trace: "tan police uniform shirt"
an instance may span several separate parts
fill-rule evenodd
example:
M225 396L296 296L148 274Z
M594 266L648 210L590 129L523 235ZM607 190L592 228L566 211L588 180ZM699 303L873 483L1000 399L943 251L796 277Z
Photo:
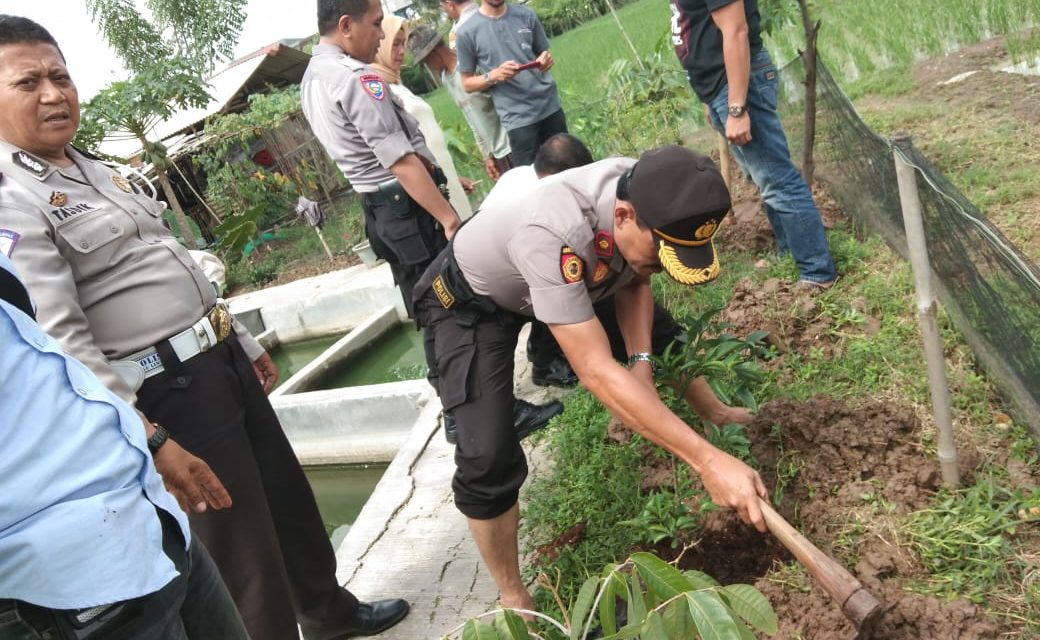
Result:
M193 325L217 303L214 291L201 269L165 226L162 216L166 205L139 192L136 187L103 163L85 157L70 147L66 151L76 165L68 169L58 168L0 140L0 247L18 268L37 307L38 322L70 354L86 364L109 388L131 404L137 400L133 392L108 363L143 350ZM237 321L233 327L251 361L263 354L263 349Z
M488 296L499 306L513 312L534 317L547 324L576 324L594 318L593 303L612 295L635 275L615 246L612 235L617 178L636 162L628 158L612 158L544 178L524 188L508 182L506 186L516 195L499 198L492 189L490 207L484 207L458 231L454 239L455 257L467 281L476 293Z
M312 56L301 83L301 101L303 111L315 135L356 191L364 193L377 191L377 184L395 178L389 168L408 153L417 153L431 163L435 163L433 155L427 147L416 120L405 111L386 83L373 69L348 55L337 46L320 43L313 48Z

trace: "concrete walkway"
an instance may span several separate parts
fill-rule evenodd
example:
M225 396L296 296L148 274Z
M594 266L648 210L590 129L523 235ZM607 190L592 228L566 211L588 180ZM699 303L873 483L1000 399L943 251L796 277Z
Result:
M399 640L424 640L441 637L470 618L497 608L498 591L482 563L463 516L454 506L450 483L454 472L454 447L446 442L438 421L439 403L435 398L425 406L404 447L400 450L353 526L337 550L339 580L362 600L398 597L406 598L412 605L411 613L404 621L378 637ZM543 402L556 392L533 387L524 354L526 329L517 348L517 395L533 402ZM544 469L548 457L542 451L527 446L532 477Z

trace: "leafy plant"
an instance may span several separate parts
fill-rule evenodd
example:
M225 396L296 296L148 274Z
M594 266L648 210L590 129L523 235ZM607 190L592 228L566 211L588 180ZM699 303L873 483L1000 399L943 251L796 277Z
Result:
M723 638L754 639L753 630L769 635L775 634L778 627L776 615L765 596L751 585L741 584L723 586L706 574L696 571L680 571L651 553L641 552L632 555L622 564L608 564L599 575L587 578L570 607L561 606L562 620L557 620L542 613L522 611L547 624L553 634L571 640L585 640L597 626L603 640L641 637L645 640L669 640L679 638ZM460 637L464 640L526 640L539 637L530 631L516 610L505 609L491 612L470 620L449 632L445 637ZM618 601L626 606L627 620L619 626L617 619ZM493 623L484 622L492 617Z
M769 352L763 344L768 332L761 331L753 332L745 340L721 331L722 327L713 320L721 311L723 307L715 307L686 320L687 332L665 350L663 354L655 359L658 370L657 381L677 389L685 389L697 377L704 376L715 393L724 403L731 404L738 400L745 406L753 410L757 409L757 403L751 389L764 378L761 370L752 358L768 356Z
M668 538L672 539L671 548L677 548L680 540L679 532L688 533L698 528L699 520L682 497L671 491L659 491L650 495L641 513L635 518L619 522L618 525L633 527L646 543L656 544ZM711 502L702 502L702 508Z

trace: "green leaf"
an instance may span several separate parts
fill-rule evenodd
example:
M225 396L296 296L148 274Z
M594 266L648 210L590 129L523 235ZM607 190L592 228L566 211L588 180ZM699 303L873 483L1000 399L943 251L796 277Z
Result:
M736 584L723 587L719 590L719 594L732 611L754 628L770 635L776 634L778 628L778 622L777 617L768 600L761 592L751 585L741 584Z
M706 573L696 570L687 570L682 573L692 584L694 590L712 589L719 586L719 583L713 577Z
M639 583L639 577L634 573L629 576L628 603L629 621L640 625L647 615L647 609L643 594L642 587Z
M661 614L655 610L650 612L642 626L641 637L644 640L670 640L674 636L669 636L662 621Z
M717 594L712 591L694 591L683 594L694 623L703 640L741 640L741 636L737 625L730 612Z
M510 610L505 610L495 617L494 626L498 633L499 638L503 640L529 640L530 636L527 625L520 615Z
M663 600L673 597L683 592L693 589L691 583L676 568L650 553L640 552L630 556L639 574L647 585L649 591Z
M746 339L746 342L754 344L761 343L770 333L766 331L755 331L748 335Z
M500 640L498 633L494 627L479 620L471 619L465 623L462 633L462 640Z
M582 635L584 631L586 620L590 613L593 602L597 592L600 579L595 576L591 576L585 581L580 590L576 600L571 609L570 634L571 640L578 640Z
M662 622L668 638L692 638L696 637L694 625L687 606L685 600L680 598L669 603L664 609L661 615Z
M616 596L617 582L614 576L617 575L612 573L604 578L604 583L598 612L600 624L604 635L612 635L617 632L616 619Z

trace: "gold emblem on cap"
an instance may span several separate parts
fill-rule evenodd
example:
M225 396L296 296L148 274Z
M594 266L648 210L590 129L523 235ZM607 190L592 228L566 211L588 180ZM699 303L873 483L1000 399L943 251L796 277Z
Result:
M691 268L682 263L678 258L673 248L665 244L660 244L658 254L659 260L669 276L681 284L696 285L708 282L718 277L720 270L718 256L713 247L713 260L711 264L702 268Z
M64 207L68 202L68 198L66 194L62 192L57 191L53 191L50 197L50 204L55 207Z
M700 240L709 239L714 235L718 228L718 221L713 219L700 226L694 233L694 237Z
M681 239L667 234L658 229L653 229L654 233L664 240L680 246L691 247L703 246L709 242L719 228L719 221L716 219L712 219L699 226L694 233L694 240Z
M129 193L132 191L132 187L129 181L125 178L119 175L112 175L111 178L112 181L118 188L127 193Z

